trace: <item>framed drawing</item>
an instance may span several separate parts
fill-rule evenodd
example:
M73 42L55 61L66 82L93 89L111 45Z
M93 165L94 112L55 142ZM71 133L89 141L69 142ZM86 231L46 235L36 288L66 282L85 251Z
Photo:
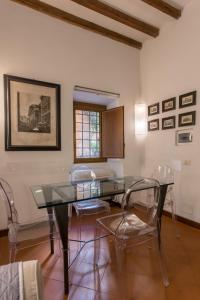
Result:
M179 108L183 108L189 106L195 105L196 103L196 91L192 91L194 92L187 93L179 96Z
M178 126L181 127L186 126L195 125L196 117L196 111L191 111L193 112L182 113L184 114L179 114L179 119L178 124L179 122Z
M148 131L154 131L159 130L159 119L156 119L148 121Z
M171 117L162 118L162 130L171 129L175 128L176 117L174 116L169 116Z
M193 133L191 129L188 129L184 130L177 130L176 133L176 144L177 146L182 145L188 144L189 142L189 144L193 142Z
M159 114L159 103L154 103L156 104L150 105L148 107L148 116L153 116L151 115Z
M50 83L34 80L8 75L4 75L5 103L5 150L10 151L22 151L27 150L31 151L38 150L61 150L61 135L60 112L60 85L58 84Z
M165 100L162 101L162 112L166 112L171 110L175 110L176 108L176 97L175 97Z

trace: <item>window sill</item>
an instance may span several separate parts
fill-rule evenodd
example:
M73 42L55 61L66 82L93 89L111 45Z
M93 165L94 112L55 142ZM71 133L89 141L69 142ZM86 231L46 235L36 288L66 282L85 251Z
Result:
M107 160L107 158L74 158L74 163L89 163L102 162L106 162Z

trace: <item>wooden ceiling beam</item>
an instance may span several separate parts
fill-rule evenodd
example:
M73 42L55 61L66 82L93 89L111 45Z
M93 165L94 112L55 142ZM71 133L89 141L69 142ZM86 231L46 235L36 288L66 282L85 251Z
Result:
M164 13L169 15L174 18L177 19L181 17L181 9L176 8L173 6L162 0L140 0L159 10Z
M78 26L85 29L96 33L107 37L114 40L135 48L140 49L142 48L142 43L133 39L101 26L89 21L79 17L57 8L41 1L37 0L9 0L11 1L28 7L37 11L58 19L65 22Z
M149 35L153 37L157 37L159 33L159 28L158 28L140 20L125 13L113 7L98 0L70 0L76 3L94 11L112 19L125 25Z

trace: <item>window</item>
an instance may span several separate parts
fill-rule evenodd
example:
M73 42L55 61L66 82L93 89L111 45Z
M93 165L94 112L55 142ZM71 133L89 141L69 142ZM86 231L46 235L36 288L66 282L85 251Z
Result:
M96 181L90 184L86 183L79 183L78 182L76 191L77 195L77 199L82 199L87 198L96 197L100 196L100 182L96 182Z
M74 102L74 162L77 163L102 162L106 161L107 158L124 158L124 107L117 107L112 109L106 110L106 106L88 103Z
M96 162L105 161L106 159L102 158L102 154L101 147L102 149L101 140L101 121L102 117L101 115L102 111L106 110L106 106L79 102L74 102L74 162Z

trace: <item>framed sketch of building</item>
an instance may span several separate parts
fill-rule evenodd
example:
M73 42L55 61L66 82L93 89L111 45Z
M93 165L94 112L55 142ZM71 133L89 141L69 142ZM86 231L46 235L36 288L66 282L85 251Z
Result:
M176 117L174 116L168 116L170 117L162 118L162 130L172 129L175 128L176 124Z
M175 110L176 108L176 97L175 97L165 100L162 101L162 112L166 112L171 110Z
M34 80L8 75L4 75L5 97L5 150L9 151L16 150L61 150L60 116L60 85L58 84L50 83Z
M159 101L158 103L154 103L154 104L148 106L148 116L153 116L151 115L159 114Z
M190 106L196 105L196 96L197 92L195 91L191 92L190 92L179 96L179 108L184 108Z
M181 127L186 126L195 125L196 119L196 111L189 111L191 112L187 112L185 113L179 114L179 119L178 126Z
M148 131L154 131L159 130L159 119L155 119L148 121Z

